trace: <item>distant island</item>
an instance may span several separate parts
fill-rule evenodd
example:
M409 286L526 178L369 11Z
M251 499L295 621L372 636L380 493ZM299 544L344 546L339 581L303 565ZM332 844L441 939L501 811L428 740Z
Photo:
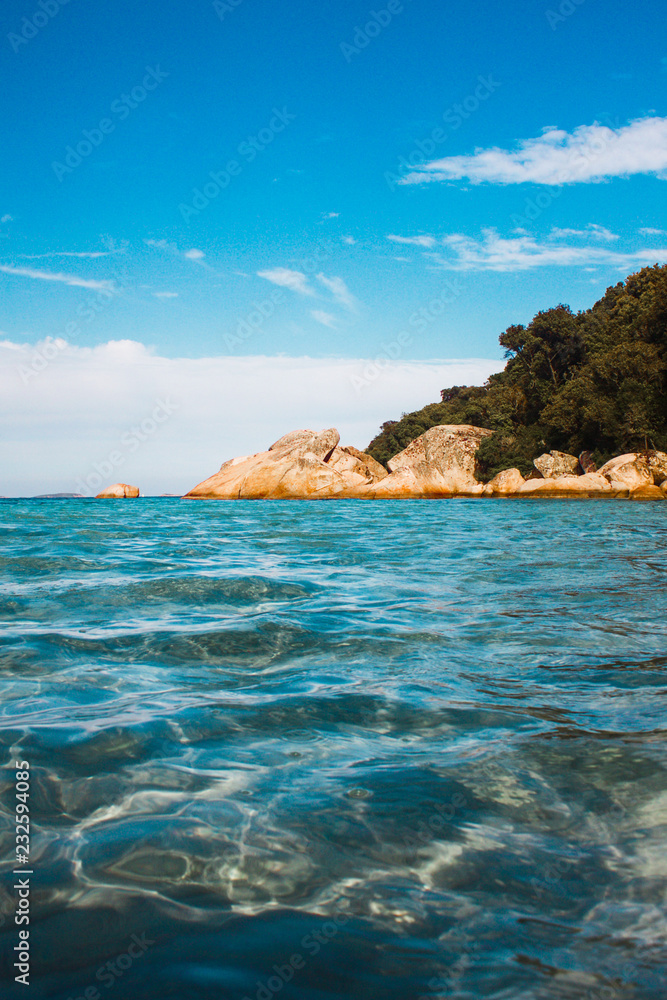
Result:
M65 492L59 492L61 493L43 494L33 496L32 499L83 499L84 495L79 493Z

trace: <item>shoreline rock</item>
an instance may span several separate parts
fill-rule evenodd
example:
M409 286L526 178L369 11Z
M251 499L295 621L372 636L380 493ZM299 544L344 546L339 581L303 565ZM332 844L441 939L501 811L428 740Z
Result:
M575 456L565 453L553 450L549 453L546 453L541 455L533 461L533 465L541 474L545 479L554 479L564 476L581 474L582 470L579 459Z
M464 424L460 425L436 425L414 440L401 452L388 461L387 465L390 473L381 488L383 496L388 491L395 496L403 488L409 491L409 495L481 495L485 486L475 478L476 453L483 439L492 436L493 431ZM408 476L406 470L410 470L412 477ZM377 485L373 492L377 495Z
M602 474L617 488L624 488L632 490L653 485L660 486L662 482L667 481L667 453L655 451L644 454L640 453L630 453L612 458L598 471Z
M484 486L483 496L504 495L511 495L517 493L522 486L528 482L534 482L539 483L545 481L537 479L525 480L519 469L515 468L510 468L499 473Z
M370 456L356 449L338 448L340 437L335 427L316 433L309 430L297 430L284 435L265 451L232 459L223 463L219 471L186 493L186 498L210 498L214 499L323 498L351 495L387 476L386 470Z
M200 483L186 494L186 498L238 499L364 497L430 497L460 495L481 495L485 487L475 479L475 456L482 439L491 435L492 431L467 425L438 425L425 432L389 462L388 472L373 458L355 448L339 446L340 437L335 427L316 433L309 430L295 430L280 438L264 452L225 461L217 473Z
M110 486L98 494L94 499L110 499L137 498L141 495L138 487L123 483L117 483Z
M528 479L516 468L503 470L485 485L476 479L476 453L482 441L494 432L471 425L436 425L418 437L388 462L388 470L367 454L351 446L341 446L339 432L333 427L319 432L301 429L284 434L265 451L225 460L218 471L185 494L186 499L329 499L335 498L390 499L471 497L498 498L595 498L648 500L667 499L667 453L629 453L612 459L596 471L588 453L578 457L555 451L538 456ZM137 488L118 483L99 496L139 496Z
M610 483L600 473L588 473L579 476L573 475L566 475L540 480L528 480L517 490L518 494L537 493L543 494L548 493L591 493L608 492L612 490Z

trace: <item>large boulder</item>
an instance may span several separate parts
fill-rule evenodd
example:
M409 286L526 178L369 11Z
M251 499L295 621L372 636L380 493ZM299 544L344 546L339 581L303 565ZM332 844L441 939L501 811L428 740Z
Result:
M634 490L641 487L654 484L654 475L645 456L637 453L629 453L620 456L616 456L603 465L598 473L608 480L613 488L619 490Z
M405 497L465 495L480 495L484 488L475 478L475 454L482 439L492 434L490 430L464 425L442 425L433 427L391 460L389 473L369 455L351 447L339 447L339 433L333 428L317 433L307 430L293 431L277 440L267 451L226 461L217 473L195 487L186 496L190 498L254 498Z
M580 465L579 459L575 456L558 451L553 450L549 453L545 453L535 459L533 463L535 467L544 479L554 479L560 476L569 475L577 475L582 471Z
M475 479L475 457L481 441L492 434L490 430L469 425L438 425L429 429L388 462L390 475L372 489L372 495L431 496L460 494L477 495L482 493L484 487Z
M659 486L654 484L649 484L634 489L629 492L629 500L665 500L667 491Z
M123 483L116 483L101 492L95 497L98 499L136 498L140 496L140 491L138 487Z
M338 447L339 433L334 427L318 433L308 430L293 431L277 440L267 451L231 459L223 463L218 473L193 488L186 496L190 498L252 499L269 498L323 498L364 495L365 489L387 476L386 470L371 457L356 449Z
M370 498L412 498L423 497L431 494L424 479L417 476L412 468L407 467L400 469L365 489L364 495Z
M323 460L330 454L340 441L340 436L336 428L330 428L317 433L310 430L296 430L285 435L272 444L268 450L272 452L308 453L313 454Z
M455 495L470 496L480 496L484 491L483 484L450 475L446 476L434 469L428 475L406 466L389 475L381 481L367 487L358 494L369 498L393 498L450 497Z
M387 477L389 474L386 468L369 454L358 449L352 446L345 446L341 450L355 457L366 467L368 475L375 481L379 481Z
M667 481L667 453L659 451L650 451L648 454L648 461L649 467L653 475L655 485L661 485Z
M646 452L630 453L612 458L599 470L616 489L637 490L647 486L660 485L667 480L667 453L655 450L650 450Z
M497 495L511 495L517 493L520 487L524 484L525 480L519 469L515 468L511 468L502 471L486 484L484 491L484 496ZM544 482L544 479L538 480L536 478L535 482Z
M351 446L340 447L336 446L326 460L326 464L341 474L352 474L361 476L363 481L370 484L380 481L388 476L387 470L371 456Z
M588 473L580 476L574 475L568 475L552 478L528 480L519 487L516 494L521 496L538 495L551 495L566 497L572 495L592 495L612 492L612 487L606 479L597 473Z

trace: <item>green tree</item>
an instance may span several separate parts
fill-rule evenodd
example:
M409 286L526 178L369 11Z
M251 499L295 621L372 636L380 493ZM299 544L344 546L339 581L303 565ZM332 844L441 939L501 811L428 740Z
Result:
M383 463L434 424L471 424L492 429L497 433L483 442L478 452L478 474L489 478L505 467L517 466L525 474L531 470L533 459L544 450L556 448L577 454L583 450L592 451L600 461L614 454L651 447L667 449L667 264L642 269L609 289L591 309L575 314L564 304L538 313L528 326L512 325L498 338L508 360L503 371L490 377L485 386L455 386L441 391L441 401L385 424L366 450Z

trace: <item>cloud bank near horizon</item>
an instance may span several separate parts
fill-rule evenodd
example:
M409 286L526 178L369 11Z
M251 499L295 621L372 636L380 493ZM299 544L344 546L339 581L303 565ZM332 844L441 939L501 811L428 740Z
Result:
M11 496L61 492L94 493L111 482L125 481L139 486L144 493L182 493L217 470L224 459L263 450L285 432L301 427L337 426L343 442L364 448L385 421L439 399L440 388L455 384L481 384L504 364L492 359L437 359L425 361L253 356L242 357L162 358L138 341L110 341L93 348L78 347L57 339L32 345L0 340L0 410L6 429L0 449L2 468L0 495Z

